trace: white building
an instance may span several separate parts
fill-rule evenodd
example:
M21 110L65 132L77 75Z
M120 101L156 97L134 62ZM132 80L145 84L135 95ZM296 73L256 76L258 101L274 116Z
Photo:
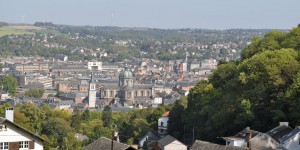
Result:
M162 137L167 134L167 127L169 118L168 115L169 117L169 112L165 112L158 120L158 134L161 138Z
M299 150L300 148L300 127L295 128L293 131L292 131L286 135L281 138L280 140L280 144L288 150Z
M45 142L45 140L39 136L18 125L14 123L13 122L13 108L6 108L5 118L0 117L0 146L1 150L20 150L18 149L27 150L43 150L43 142Z
M153 103L154 104L162 104L162 97L160 97L156 96L155 98L154 96Z
M87 65L89 70L102 70L102 62L92 61L94 62L88 62L88 64Z

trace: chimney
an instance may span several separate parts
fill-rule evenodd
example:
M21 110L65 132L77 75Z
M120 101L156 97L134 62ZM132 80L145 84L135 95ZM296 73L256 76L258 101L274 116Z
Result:
M12 107L8 107L10 108L5 108L5 119L10 120L8 121L14 122L14 108Z
M246 130L246 138L247 146L247 150L251 150L251 132L250 127L247 127Z
M279 122L279 126L286 125L284 126L289 126L289 122Z
M113 140L119 142L121 142L119 140L119 136L117 131L114 132L114 136Z

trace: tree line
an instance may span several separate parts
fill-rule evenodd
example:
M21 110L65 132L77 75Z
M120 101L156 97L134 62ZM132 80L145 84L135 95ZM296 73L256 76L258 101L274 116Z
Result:
M300 61L300 25L287 33L279 31L272 31L268 33L262 38L257 37L253 38L251 44L245 47L241 54L241 60L228 62L224 61L220 62L216 70L214 70L208 81L201 81L193 88L190 91L187 99L182 99L176 102L170 113L168 132L175 137L183 141L199 139L214 142L221 142L217 137L229 136L234 135L243 129L248 126L257 131L265 132L277 126L279 122L288 121L292 127L300 126L300 97Z

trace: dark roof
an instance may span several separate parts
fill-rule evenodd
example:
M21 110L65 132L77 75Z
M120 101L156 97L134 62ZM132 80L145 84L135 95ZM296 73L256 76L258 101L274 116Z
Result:
M86 146L84 149L85 150L110 150L111 148L111 139L105 138L106 137L102 137L100 138ZM130 149L130 146L122 143L120 143L116 141L114 141L114 150L125 150Z
M181 143L182 145L186 145L182 143L173 137L169 135L166 136L157 141L158 143L164 147L165 146L175 141L177 141Z
M48 142L49 144L49 142L38 135L26 129L19 125L14 123L15 122L11 122L11 121L4 118L0 117L0 124L5 123L7 123L14 126L22 131L27 133L34 137L37 137L35 138L39 139L44 142Z
M286 125L282 125L278 126L272 129L265 133L268 135L278 142L280 142L279 139L284 136L291 132L293 129L290 127Z
M246 127L245 129L241 131L234 136L232 137L239 138L246 139ZM253 130L251 130L251 138L252 138L259 134L260 132Z
M289 140L289 139L293 137L300 132L300 127L295 128L293 131L292 131L286 135L281 138L280 139L280 143L282 144Z
M216 144L203 141L197 140L196 140L190 149L191 150L246 150L246 148L237 147L228 145L220 145Z

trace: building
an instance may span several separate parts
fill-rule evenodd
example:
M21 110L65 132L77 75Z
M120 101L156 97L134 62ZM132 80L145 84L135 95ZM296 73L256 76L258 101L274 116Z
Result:
M13 122L13 116L14 112L13 108L6 108L5 113L5 118L0 117L0 148L3 150L17 150L22 149L39 150L43 150L43 142L47 142L44 139L28 130L18 125Z
M165 112L158 120L158 135L161 137L165 136L167 133L167 129L169 117L169 112Z
M92 61L94 62L88 62L87 65L89 70L98 70L98 71L102 70L102 62Z
M40 63L37 64L33 63L29 63L27 64L14 64L13 66L13 70L21 72L31 72L44 71L48 72L49 71L49 67L48 64L44 64Z
M154 94L155 94L151 84L138 84L134 83L134 78L132 73L128 67L127 65L126 65L124 70L120 72L118 82L112 82L108 83L108 82L104 83L100 83L101 86L100 91L100 98L105 104L120 102L121 104L128 105L133 105L139 102L150 102Z
M280 144L285 148L288 150L299 150L300 148L300 127L295 128L293 131L290 132L286 135L281 138L280 139Z
M89 108L95 108L96 104L96 85L93 78L93 74L91 74L91 79L89 85L88 98Z
M100 138L86 146L83 150L110 150L112 146L112 140L104 137L102 137ZM113 141L113 149L116 150L134 150L134 148L133 148L128 145L115 141Z
M161 139L157 141L159 150L187 150L187 146L179 141L173 137L169 135L166 136Z
M198 140L197 139L191 147L190 150L247 150L247 148L238 147L229 145L221 145L208 142Z

